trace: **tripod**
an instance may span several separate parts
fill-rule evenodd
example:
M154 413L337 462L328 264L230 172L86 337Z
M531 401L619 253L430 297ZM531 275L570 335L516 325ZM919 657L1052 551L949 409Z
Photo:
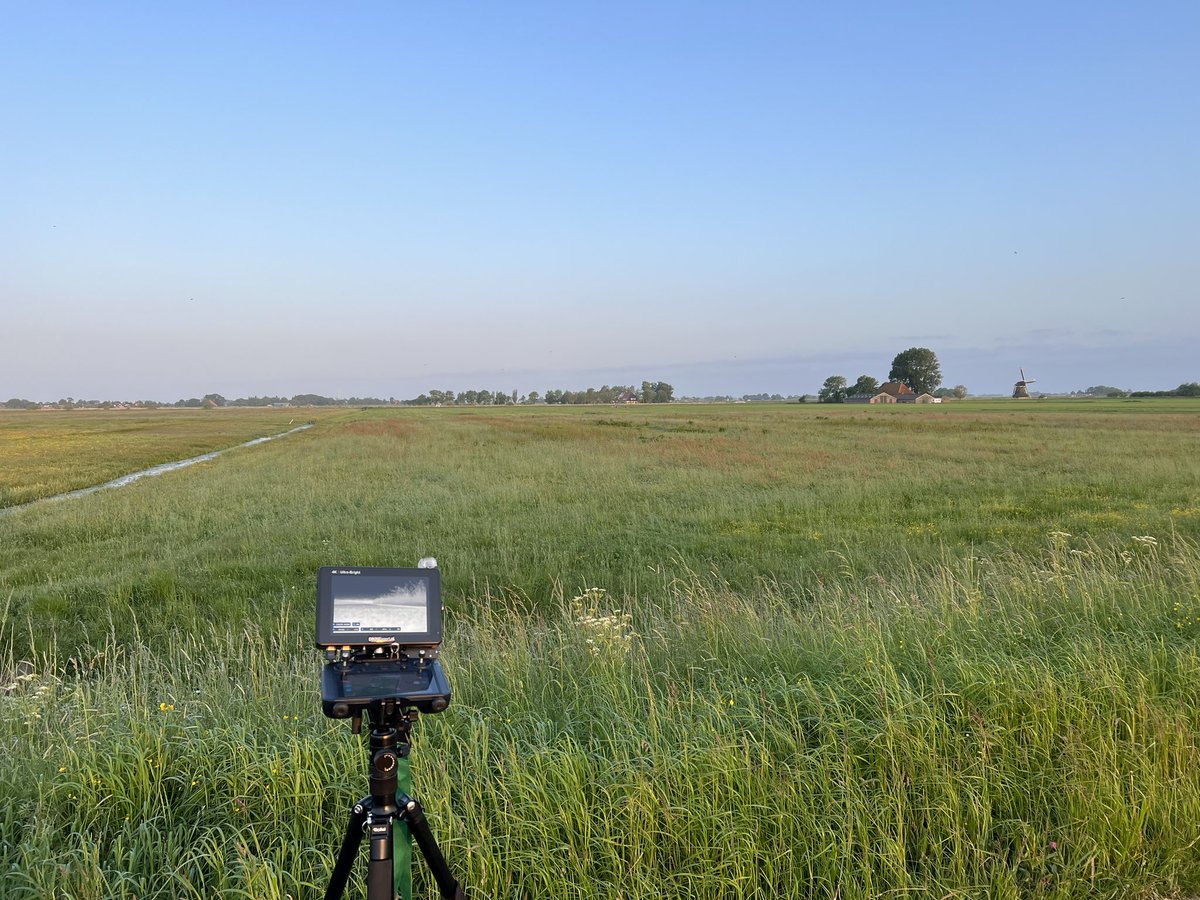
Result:
M411 786L408 757L411 747L411 731L419 712L396 699L374 700L366 709L370 726L368 779L370 794L352 807L344 838L325 895L325 900L341 900L358 848L365 832L371 836L367 880L367 900L395 900L398 887L403 900L411 900L411 848L409 832L421 851L445 900L467 900L463 888L453 877L430 829L420 804L406 793ZM361 714L356 710L352 720L352 733L361 733ZM399 831L402 836L400 847L396 846L394 831Z

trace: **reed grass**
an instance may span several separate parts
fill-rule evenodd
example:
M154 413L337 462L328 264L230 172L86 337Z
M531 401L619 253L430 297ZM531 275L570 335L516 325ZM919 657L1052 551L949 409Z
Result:
M678 579L659 595L620 599L596 590L535 612L509 597L484 596L450 621L444 656L456 695L451 710L417 725L414 786L457 873L482 897L1165 897L1200 888L1196 822L1200 820L1200 550L1182 538L1109 550L1072 539L1049 538L1041 554L948 562L929 573L913 565L886 577L849 575L805 599L765 584L747 592L700 573ZM310 614L284 601L284 620L216 625L163 646L109 641L64 656L52 644L0 698L0 744L4 751L0 892L6 897L303 897L323 890L348 807L365 791L365 751L346 726L319 717L316 653L289 639L291 616Z

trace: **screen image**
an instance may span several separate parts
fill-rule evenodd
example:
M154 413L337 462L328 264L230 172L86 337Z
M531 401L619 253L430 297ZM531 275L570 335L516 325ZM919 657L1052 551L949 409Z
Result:
M373 632L415 633L422 634L429 629L427 585L426 579L418 577L371 575L335 575L331 584L333 600L332 631L336 633Z

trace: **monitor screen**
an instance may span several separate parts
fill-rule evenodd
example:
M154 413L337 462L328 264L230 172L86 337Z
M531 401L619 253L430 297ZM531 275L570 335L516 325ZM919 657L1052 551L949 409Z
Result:
M427 578L398 575L348 575L334 573L332 577L333 613L331 625L334 635L365 632L395 632L401 634L424 634L429 630L428 611L428 582Z
M363 646L391 644L415 647L434 647L441 642L442 613L439 574L436 568L416 569L373 567L322 567L318 573L317 644L323 646Z

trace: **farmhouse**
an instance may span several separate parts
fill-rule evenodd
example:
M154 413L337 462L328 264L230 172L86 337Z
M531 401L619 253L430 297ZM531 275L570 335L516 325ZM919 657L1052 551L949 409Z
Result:
M850 403L891 404L898 402L895 396L881 392L876 394L862 393L854 394L847 397L845 402Z
M900 382L887 382L880 387L879 392L873 395L869 394L854 394L846 398L846 402L853 403L885 404L900 403L919 403L923 404L939 402L938 399L927 393L918 394L907 385Z
M901 382L889 381L880 386L880 393L892 396L896 402L912 402L916 395L912 388Z

